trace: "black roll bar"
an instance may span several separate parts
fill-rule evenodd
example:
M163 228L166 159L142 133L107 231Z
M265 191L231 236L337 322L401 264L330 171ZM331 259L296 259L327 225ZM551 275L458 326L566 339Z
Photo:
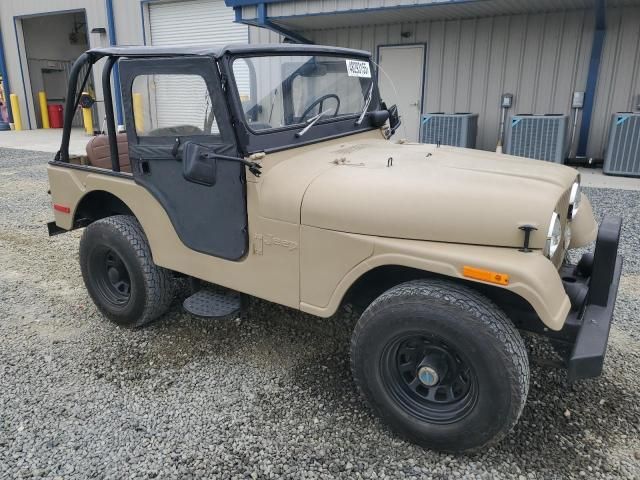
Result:
M107 59L102 72L102 81L103 95L106 119L107 131L112 168L113 171L120 172L119 155L117 141L117 135L114 117L113 101L111 89L111 72L118 58L110 55Z
M72 122L75 111L75 106L77 83L80 72L85 64L93 65L92 57L87 53L83 53L76 61L73 65L69 75L69 80L67 92L66 105L64 112L63 132L61 146L56 159L62 162L69 162L69 155L68 151L70 140Z
M75 61L70 72L69 76L61 145L60 149L56 157L56 161L69 163L69 149L71 130L74 115L80 99L81 94L87 82L94 63L103 56L85 52ZM118 151L111 85L111 70L119 58L115 56L108 56L102 72L102 82L104 103L105 107L107 130L113 172L120 172L119 156ZM79 75L85 65L89 66L83 80L81 90L78 95L77 88Z

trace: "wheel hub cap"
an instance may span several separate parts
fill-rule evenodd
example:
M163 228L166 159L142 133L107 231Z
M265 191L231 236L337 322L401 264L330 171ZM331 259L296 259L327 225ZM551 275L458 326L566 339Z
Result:
M422 366L418 371L418 377L422 384L426 386L433 386L437 384L439 380L439 376L436 370L429 366Z
M477 400L478 392L477 380L475 373L462 354L449 342L430 333L411 333L395 338L386 345L381 358L383 382L400 407L409 414L423 421L438 424L449 424L460 420L472 410Z
M112 267L108 269L108 277L112 284L116 284L120 278L120 274L116 268Z

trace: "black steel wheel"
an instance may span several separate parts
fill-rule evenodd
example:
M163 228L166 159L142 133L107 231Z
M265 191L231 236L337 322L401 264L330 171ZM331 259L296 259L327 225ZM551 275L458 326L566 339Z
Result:
M92 265L89 267L95 281L95 287L104 298L115 306L126 306L131 297L131 282L129 273L124 262L117 252L110 248L102 246L98 246L94 251L90 259Z
M421 421L443 424L459 421L473 409L478 395L477 378L471 366L462 353L437 336L416 332L392 340L385 346L380 360L381 364L382 381L397 402L403 405L404 409Z
M392 288L379 297L366 309L355 328L351 344L351 363L355 382L373 411L393 429L414 442L436 450L458 452L482 448L501 439L512 429L522 412L528 391L529 371L527 355L520 335L502 311L481 294L461 284L434 279L412 281Z
M98 309L110 320L122 326L137 327L149 322L164 313L169 307L174 295L174 280L169 271L155 265L152 260L149 246L141 226L134 217L119 215L99 220L89 225L83 234L80 244L80 261L83 278L88 291Z

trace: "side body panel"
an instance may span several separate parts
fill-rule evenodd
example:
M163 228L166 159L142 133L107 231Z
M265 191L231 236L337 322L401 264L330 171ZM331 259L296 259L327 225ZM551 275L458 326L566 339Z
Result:
M528 301L546 326L557 331L561 328L571 306L555 265L544 257L539 249L526 254L515 248L479 246L424 240L401 239L345 232L308 225L301 221L301 205L309 184L329 170L343 167L332 156L321 161L317 151L333 143L338 148L348 140L337 139L318 146L312 145L270 154L262 159L263 175L258 178L247 172L247 203L249 226L249 251L240 261L229 261L193 251L180 241L164 209L151 194L128 178L52 165L48 167L53 202L72 207L70 214L55 211L56 224L61 228L71 229L76 208L83 196L92 190L104 190L117 196L130 207L141 223L150 241L154 261L160 266L319 316L327 317L335 313L349 287L359 278L372 269L387 265L405 266L462 279L462 267L466 265L509 274L510 281L506 288ZM590 204L585 196L577 218L573 219L571 246L582 246L593 240L596 228ZM377 131L350 137L352 141L374 140L381 137ZM281 179L286 172L286 183Z
M55 220L58 227L71 230L76 207L84 195L95 190L107 191L121 199L132 211L140 222L150 243L154 261L157 265L252 295L298 309L299 301L299 225L265 218L257 215L256 195L255 186L248 184L248 206L250 230L250 241L249 252L241 261L230 261L193 251L180 241L165 210L149 192L129 179L98 173L49 165L48 171L53 203L71 207L69 215L55 210Z

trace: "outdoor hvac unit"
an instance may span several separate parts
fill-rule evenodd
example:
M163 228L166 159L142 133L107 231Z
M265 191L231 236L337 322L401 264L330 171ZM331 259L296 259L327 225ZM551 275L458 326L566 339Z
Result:
M478 115L469 113L455 113L451 114L439 113L429 113L422 116L421 123L421 143L448 145L467 148L475 148L476 142Z
M631 176L640 176L640 113L615 113L612 118L609 141L607 148L603 166L603 172L607 174Z
M562 115L533 115L520 114L512 116L507 134L506 145L506 154L559 163L564 163L567 152L567 146L568 116Z

